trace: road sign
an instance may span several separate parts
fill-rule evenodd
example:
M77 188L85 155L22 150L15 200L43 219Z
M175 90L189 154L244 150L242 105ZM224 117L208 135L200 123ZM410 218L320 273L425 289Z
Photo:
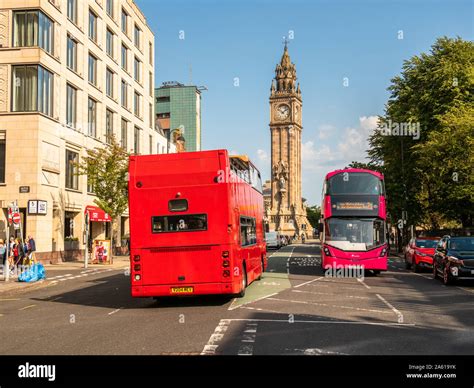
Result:
M14 213L12 217L13 223L18 224L21 222L21 217L19 213Z

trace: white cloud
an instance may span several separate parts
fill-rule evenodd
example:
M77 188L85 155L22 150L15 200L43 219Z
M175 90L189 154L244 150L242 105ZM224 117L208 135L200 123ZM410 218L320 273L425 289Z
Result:
M268 154L265 150L259 149L257 151L257 155L260 161L265 162L269 160L269 158Z
M365 117L367 116L363 116L359 118L360 127L365 130L370 131L372 131L377 128L378 120L379 120L378 116L371 116Z
M318 127L318 135L319 139L324 140L329 138L333 133L336 129L335 127L329 124L324 124Z

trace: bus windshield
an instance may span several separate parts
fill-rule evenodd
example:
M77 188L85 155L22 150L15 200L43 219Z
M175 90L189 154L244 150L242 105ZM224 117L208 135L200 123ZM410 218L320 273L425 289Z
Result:
M328 195L349 194L381 195L384 195L383 190L383 183L379 178L369 173L340 173L329 178L328 185Z
M325 221L325 241L330 245L342 250L355 251L365 251L383 245L386 239L385 232L384 221L372 218L368 219L332 218Z

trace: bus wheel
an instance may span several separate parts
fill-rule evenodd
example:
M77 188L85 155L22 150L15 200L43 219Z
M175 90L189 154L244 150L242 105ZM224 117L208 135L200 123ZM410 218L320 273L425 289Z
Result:
M238 297L244 297L245 295L247 284L247 274L245 265L243 265L242 268L242 275L241 290L238 295Z

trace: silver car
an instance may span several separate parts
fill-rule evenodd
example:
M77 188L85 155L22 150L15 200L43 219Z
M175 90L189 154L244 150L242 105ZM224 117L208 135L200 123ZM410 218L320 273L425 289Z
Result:
M281 239L280 235L276 232L269 232L265 234L265 238L267 246L267 249L273 248L275 249L279 249L281 246Z

